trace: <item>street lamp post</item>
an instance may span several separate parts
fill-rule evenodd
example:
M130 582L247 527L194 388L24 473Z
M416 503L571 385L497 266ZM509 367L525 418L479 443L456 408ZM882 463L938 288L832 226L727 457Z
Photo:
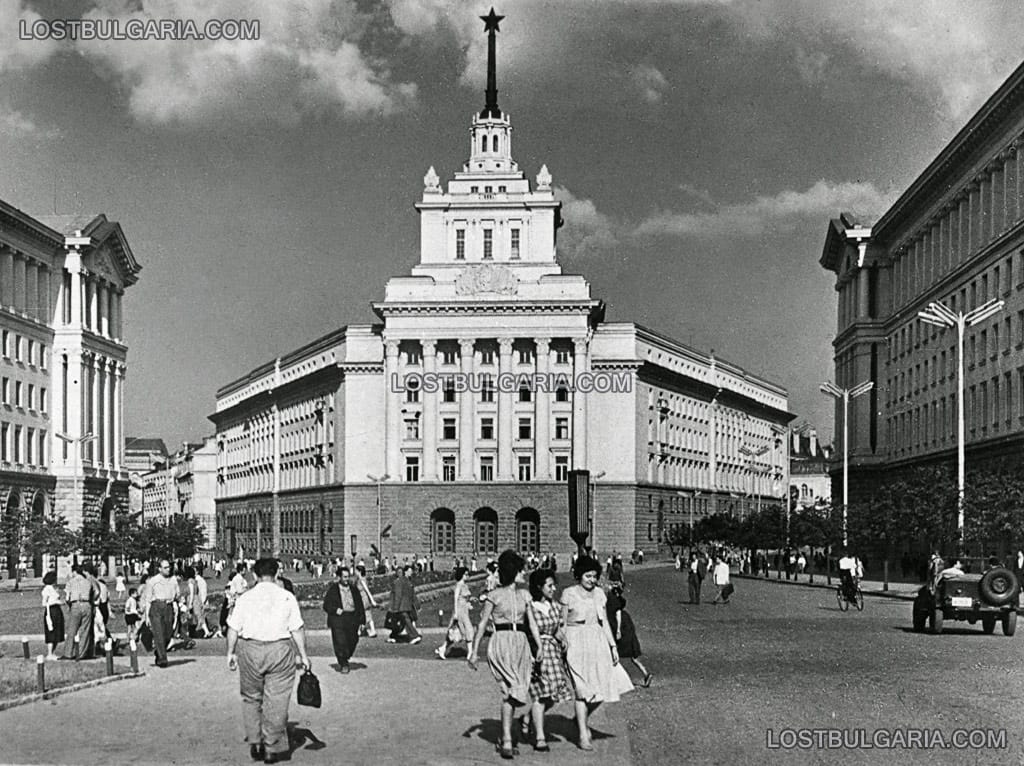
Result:
M592 492L591 499L591 549L596 552L597 548L596 541L596 501L597 481L607 474L603 471L590 475Z
M747 456L748 466L748 472L751 478L751 494L754 494L756 498L756 511L760 512L760 493L756 486L754 477L755 473L754 468L757 458L763 455L769 450L769 446L763 446L756 450L751 447L744 445L739 448L739 452Z
M958 553L963 553L964 543L965 457L964 376L964 336L966 327L973 326L1002 310L1006 302L1000 299L993 299L969 312L955 312L938 302L931 302L926 309L918 312L918 316L923 322L943 328L955 327L957 331L957 353L958 359L957 382L958 404L957 432L958 488Z
M74 446L73 453L73 502L77 500L80 453L83 445L97 439L97 435L90 432L79 437L71 437L61 433L55 433L55 436L64 442ZM82 503L77 510L81 511Z
M866 381L849 389L842 389L830 382L823 383L820 387L821 392L831 396L843 402L843 501L842 524L843 546L848 547L848 458L849 454L848 445L848 412L850 400L870 391L874 385L873 381Z
M382 515L381 492L381 486L382 482L386 481L391 477L387 474L377 477L367 473L367 478L376 484L377 525L377 556L383 562L382 537Z

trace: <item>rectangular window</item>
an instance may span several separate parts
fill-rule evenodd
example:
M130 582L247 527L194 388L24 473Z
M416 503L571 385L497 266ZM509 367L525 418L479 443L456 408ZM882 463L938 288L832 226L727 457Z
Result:
M522 440L532 438L532 423L530 417L518 418L518 438Z
M420 436L419 418L407 418L405 421L405 438L408 440L418 440Z
M510 230L511 237L510 248L510 259L520 259L520 231L517 227Z
M518 395L518 401L522 403L528 403L532 401L532 391L528 386L524 385L519 388Z
M41 387L39 391L39 411L42 413L48 413L47 389L45 387Z
M27 389L27 406L29 410L35 410L35 388L34 384L29 383Z
M481 351L481 365L494 365L494 351L491 349L485 349Z
M10 455L9 450L9 445L10 427L8 423L2 423L0 426L0 461L5 462L9 462Z
M14 342L14 350L15 360L19 362L23 361L23 339L21 335L16 335Z
M534 360L534 356L533 349L527 348L520 348L518 354L519 364L532 364Z
M35 430L29 427L26 431L26 438L25 463L30 466L34 463L33 458L35 442Z
M559 417L555 419L555 440L567 440L570 438L569 427L569 419L566 417Z
M457 437L456 422L456 418L444 418L442 428L442 440L455 440Z
M456 241L455 258L458 260L465 260L465 235L466 233L464 229L456 229Z
M569 402L569 393L568 389L564 386L560 386L556 389L555 398L555 402Z
M493 403L495 400L495 381L489 376L488 376L481 379L481 402L488 403Z
M5 359L10 357L10 352L11 336L9 331L3 329L2 334L2 355Z
M455 481L456 477L455 457L451 455L442 456L442 480L446 482L451 482Z
M442 401L445 403L452 403L456 402L455 382L451 379L446 379L443 384L442 395Z
M567 481L569 468L568 463L568 456L555 456L555 481Z
M409 365L419 365L421 362L421 349L413 347L408 349L406 352L406 363Z
M39 466L46 466L46 439L47 435L45 431L41 431L38 436L38 451L37 456Z
M42 369L47 369L47 346L41 342L39 345L39 367Z
M570 364L571 360L570 353L568 349L556 349L556 364Z
M15 426L13 434L13 462L17 464L21 463L22 448L21 444L22 440L22 426Z
M419 456L407 456L405 460L405 464L406 482L417 482L419 479Z
M458 356L456 351L452 349L444 349L441 354L442 360L442 364L447 365L456 365L458 362Z
M530 481L532 477L532 457L520 455L517 460L518 476L518 481Z
M493 231L490 229L483 229L483 260L489 260L493 258Z
M36 359L36 345L34 340L28 338L27 343L27 360L29 365L34 366Z
M10 382L9 378L5 377L2 380L2 404L10 404Z
M14 402L15 406L19 408L23 407L23 389L21 381L15 381L14 392Z
M494 481L494 460L493 456L481 456L479 468L480 470L480 481Z
M487 417L481 418L480 427L480 436L481 440L494 440L494 422L493 418Z
M409 387L406 391L406 403L418 403L420 400L418 387L414 388Z

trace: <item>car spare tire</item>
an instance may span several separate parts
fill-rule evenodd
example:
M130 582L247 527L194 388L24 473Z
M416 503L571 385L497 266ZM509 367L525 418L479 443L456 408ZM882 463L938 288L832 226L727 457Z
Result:
M984 573L979 583L979 594L986 603L992 606L1001 606L1016 602L1020 590L1020 586L1016 575L1006 567L994 567Z

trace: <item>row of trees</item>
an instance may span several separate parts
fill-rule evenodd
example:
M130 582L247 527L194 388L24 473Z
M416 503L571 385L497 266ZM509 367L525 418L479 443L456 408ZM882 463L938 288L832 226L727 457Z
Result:
M44 556L56 557L78 554L88 558L103 558L115 556L126 562L159 558L186 559L192 557L205 540L205 529L195 517L178 514L166 519L153 519L142 526L126 513L115 513L112 526L97 519L87 520L80 530L71 530L63 514L53 511L39 515L6 513L0 520L0 537L9 562L15 565L20 557L32 560Z
M849 505L847 516L847 529L850 545L860 550L876 549L953 552L957 544L958 491L954 471L944 467L921 467L893 477L881 485L869 499ZM838 546L842 544L842 507L792 509L787 520L784 508L770 507L742 518L720 513L702 519L694 525L692 538L688 527L672 531L668 539L674 546L715 542L746 548L778 548L790 544L796 546ZM1019 547L1024 543L1024 477L1008 466L976 470L966 475L964 510L964 537L967 550L975 555L985 555L994 550L1006 551L1008 546Z

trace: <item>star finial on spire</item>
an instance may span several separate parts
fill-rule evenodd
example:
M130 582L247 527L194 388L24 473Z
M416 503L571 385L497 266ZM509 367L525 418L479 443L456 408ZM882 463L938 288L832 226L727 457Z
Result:
M498 23L506 17L497 15L492 7L488 15L479 17L479 18L485 22L485 32L488 32L492 30L496 31L500 31Z

